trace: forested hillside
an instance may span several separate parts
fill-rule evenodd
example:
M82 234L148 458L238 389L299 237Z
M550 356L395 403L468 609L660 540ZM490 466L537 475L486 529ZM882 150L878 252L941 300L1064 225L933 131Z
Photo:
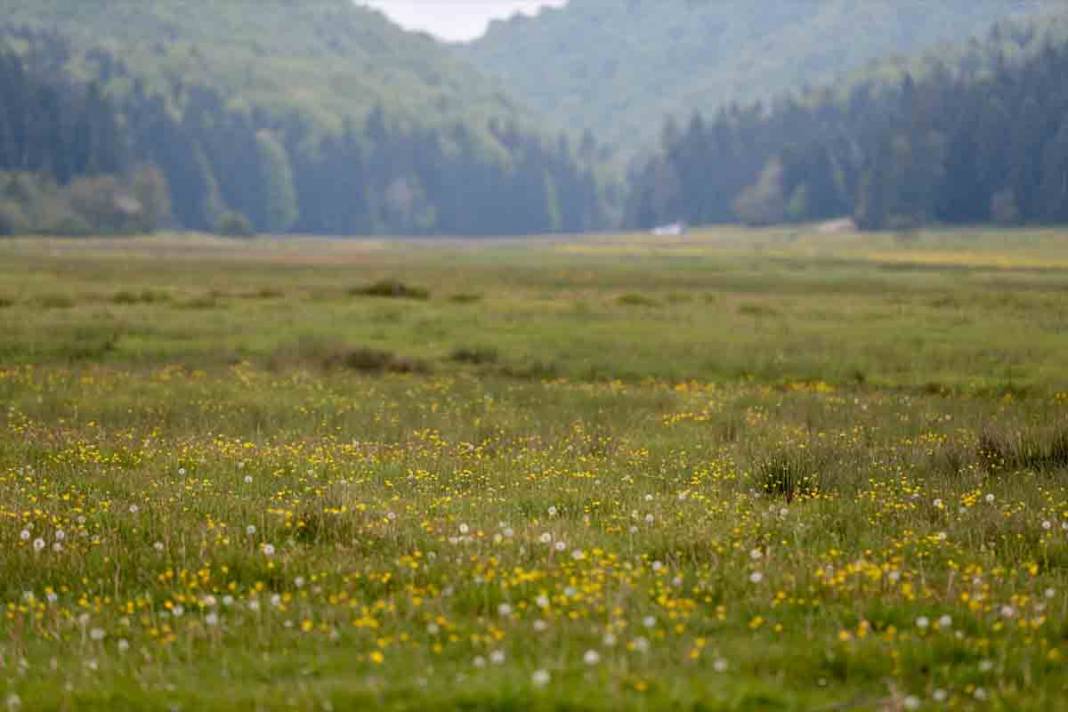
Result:
M107 175L124 185L136 171L154 167L167 185L171 223L181 228L341 234L408 233L488 234L578 231L605 224L604 199L594 173L592 144L572 149L565 139L535 133L532 121L513 108L500 91L427 37L402 32L379 15L343 0L309 3L211 2L204 0L132 3L119 0L1 0L7 81L1 84L0 171L36 173L45 194L61 195L73 179ZM32 220L25 214L10 222L45 231L81 223L64 219ZM91 221L86 229L109 228Z
M661 152L632 175L627 221L641 227L679 219L698 224L740 220L753 224L819 220L852 214L864 229L901 229L929 223L1051 223L1068 221L1068 45L1061 26L1043 32L1028 24L999 26L985 45L950 54L953 64L931 61L891 83L885 78L857 83L848 93L830 90L780 101L770 112L758 105L724 110L707 120L698 115L683 130L668 124ZM882 74L892 76L897 69L890 67Z
M564 8L544 11L537 17L495 23L484 38L460 49L461 56L500 78L522 99L566 125L593 129L600 139L622 146L626 155L651 146L664 116L716 111L736 101L744 103L830 80L873 60L895 53L913 54L942 41L960 41L973 34L986 32L994 21L1010 15L1028 15L1064 5L1060 0L573 0Z

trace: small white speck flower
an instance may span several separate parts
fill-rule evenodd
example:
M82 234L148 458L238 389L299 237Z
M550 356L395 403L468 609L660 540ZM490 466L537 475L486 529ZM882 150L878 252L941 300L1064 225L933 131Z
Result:
M643 618L642 622L644 627L648 629L654 628L657 623L656 617L650 615Z
M248 536L252 536L256 534L257 530L256 525L247 525L245 531Z
M184 467L180 467L177 472L179 476L184 476L188 473Z
M473 660L473 666L478 669L482 669L486 667L486 659L482 656L476 656Z
M720 673L726 672L728 668L728 664L726 660L722 658L717 658L713 663L713 668L715 672Z
M262 545L262 552L266 557L270 557L274 556L275 552L275 547L271 544L267 543Z
M507 527L502 532L505 538L513 538L515 533L511 527Z
M595 650L591 649L586 651L583 657L584 663L589 666L596 666L601 660L601 655Z
M933 502L934 507L939 509L943 508L944 504L942 500L940 498L936 498Z
M250 610L255 612L260 610L261 605L258 599L251 599L247 605Z
M989 672L994 669L994 663L990 660L982 660L979 664L979 670L984 673Z
M915 696L911 696L904 697L903 703L903 707L907 710L918 710L921 705L921 701Z
M470 531L470 526L465 523L461 523L459 526L459 531L461 535L467 535Z
M750 551L750 558L755 561L763 558L763 552L759 549L754 549Z
M548 596L544 594L539 594L535 600L535 604L541 609L548 608L550 604L550 600Z
M243 479L244 483L247 484L252 484L254 480L254 478L250 475L246 475Z
M175 605L171 610L172 615L177 618L181 618L184 614L184 607L181 605Z
M501 665L505 663L506 657L504 651L500 650L495 650L490 653L490 662L495 665Z
M90 639L94 641L99 641L103 640L106 635L106 633L103 629L99 628L94 628L90 630L89 635Z
M930 623L929 619L925 616L919 616L915 621L916 626L922 630L928 629Z
M1000 615L1005 618L1012 618L1016 615L1016 611L1012 606L1008 605L1003 605L1000 610Z
M572 559L577 561L585 559L585 554L581 549L576 549L571 552Z
M984 687L977 687L973 693L974 698L979 701L984 701L988 699L988 694Z
M644 653L648 652L650 646L649 642L646 638L642 637L638 637L632 641L632 646L637 652Z
M6 707L11 712L21 709L22 705L20 697L16 693L11 693L6 698Z
M132 514L137 514L139 511L139 507L135 504L131 504L128 509L131 515Z
M652 502L654 498L652 494L646 494L644 498L645 502Z
M762 582L763 576L762 572L758 571L753 571L750 575L749 579L752 584L758 584Z
M219 621L219 617L217 613L213 612L209 612L205 617L205 624L210 627L214 627L218 625Z
M552 541L552 535L547 532L540 535L539 540L542 544L550 544Z
M63 551L63 544L57 541L53 543L52 548L52 552L59 553Z
M535 632L545 632L549 627L547 622L541 619L538 619L533 622L532 626Z
M270 599L270 603L273 607L278 608L281 606L282 600L281 596L276 593L271 595Z
M23 529L20 533L20 539L25 542L30 540L32 535L29 529Z
M438 624L432 622L427 625L427 631L429 635L435 636L440 632L440 628Z
M609 632L603 636L602 641L605 646L610 648L615 646L617 643L617 639L615 635Z
M396 513L392 511L389 511L386 516L387 520L392 521L390 522L396 521L397 517Z
M498 612L499 616L507 618L512 615L512 606L506 603L501 603L498 607Z
M1042 522L1042 529L1048 531L1052 529L1053 525L1049 520L1046 520Z
M942 615L938 621L938 625L940 629L948 629L952 627L953 622L951 616L947 615Z
M65 541L66 536L65 532L62 530L56 530L54 537L57 542Z
M153 544L153 548L158 552L162 552L165 548L163 543L159 541L158 541Z
M944 689L938 688L933 691L932 695L932 699L936 702L945 702L948 698L948 693Z
M551 677L549 672L543 669L538 669L532 675L532 682L537 688L545 687L550 681Z
M1056 593L1055 589L1051 588L1047 588L1044 593L1044 594L1047 599L1051 599L1055 597Z
M294 579L294 583L295 587L299 589L303 587L306 583L304 577L299 576Z
M235 600L232 595L224 595L222 601L223 606L228 607L232 606Z
M556 517L558 514L558 510L556 506L550 506L547 511L549 516L552 517Z
M557 541L554 545L555 551L559 552L563 552L566 548L566 543L562 541Z
M992 504L995 502L995 495L991 493L987 493L984 498L987 504Z
M655 519L654 515L650 513L645 516L644 520L646 524L650 524L650 525L654 523Z
M124 653L128 651L130 647L130 643L125 639L120 639L117 643L117 648L120 653Z
M203 606L209 608L213 608L217 606L217 600L215 596L210 594L202 597L202 602Z

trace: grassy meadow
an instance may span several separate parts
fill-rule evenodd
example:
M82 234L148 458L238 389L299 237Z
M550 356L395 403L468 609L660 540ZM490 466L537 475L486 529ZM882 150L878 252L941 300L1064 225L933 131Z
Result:
M12 710L679 709L769 710L1066 709L1068 638L1068 232L964 231L892 236L725 229L666 239L637 236L468 241L225 240L207 237L0 241L0 703Z

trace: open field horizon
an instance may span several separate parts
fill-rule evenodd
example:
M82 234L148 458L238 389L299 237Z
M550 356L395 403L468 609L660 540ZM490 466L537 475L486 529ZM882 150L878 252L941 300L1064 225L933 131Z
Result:
M1068 232L1060 230L933 230L899 235L821 234L815 227L754 230L726 227L667 239L635 234L535 240L423 240L225 239L208 236L0 240L0 703L20 710L329 709L1059 710L1068 693Z

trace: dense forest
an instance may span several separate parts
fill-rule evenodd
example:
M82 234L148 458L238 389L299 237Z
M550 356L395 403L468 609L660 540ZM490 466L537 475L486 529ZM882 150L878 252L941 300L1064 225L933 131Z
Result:
M1005 25L992 34L986 59L933 64L917 77L907 72L893 85L882 79L859 82L845 96L831 91L810 93L799 99L781 100L770 111L760 105L724 109L709 120L697 114L683 130L670 123L665 127L661 152L632 173L626 218L631 225L646 226L677 220L698 224L740 220L752 224L819 220L852 214L865 229L901 229L929 223L1048 223L1068 220L1068 43L1038 38L1034 27ZM1010 61L1001 50L1008 32L1015 32L1014 46L1033 49Z
M517 27L532 29L514 47L518 56L565 17L580 31L595 14L607 29L623 23L653 60L641 71L609 55L629 45L601 46L592 28L585 49L556 40L562 56L545 62L543 74L595 84L572 87L589 105L554 104L573 124L565 134L509 97L507 92L428 36L404 32L378 14L344 0L318 2L59 0L0 0L0 197L0 234L142 232L163 227L243 235L257 232L324 234L534 234L687 223L811 221L853 215L864 229L895 229L930 223L1031 223L1068 221L1068 23L1035 23L1032 16L1053 6L1047 1L940 3L829 0L710 4L692 0L677 7L637 0L612 4L574 0L565 8L495 26L486 39L461 52L488 52ZM720 83L725 75L766 92L820 76L837 62L849 67L877 52L920 47L1008 13L1029 16L997 25L987 40L941 47L926 58L883 61L825 88L782 93L771 103L726 103L747 92ZM644 127L661 124L660 105L643 100L640 112L627 102L638 96L675 98L686 107L724 106L663 127L660 149L641 152L625 174L595 131L581 131L586 109L614 114L605 132L641 144ZM581 49L584 62L604 61L605 77L556 65ZM852 25L885 28L847 43L835 34ZM616 92L618 102L599 109L604 92ZM507 84L526 93L522 77ZM674 79L656 69L674 66Z
M996 21L1063 10L1062 0L703 0L571 0L566 6L542 11L537 17L521 17L495 23L485 37L456 51L490 76L497 76L517 96L547 116L591 131L629 158L654 145L665 115L712 114L734 102L765 100L806 85L817 86L892 55L915 55L946 42L958 42L987 32Z
M64 71L71 51L64 38L43 31L8 29L6 36L17 40L24 51L0 53L0 171L7 172L8 193L33 189L34 200L9 198L0 205L0 231L74 232L144 230L153 225L244 233L253 231L340 234L494 234L581 231L606 223L589 145L582 161L566 140L547 141L509 121L491 119L476 132L463 122L444 127L393 124L383 108L374 108L363 122L347 119L337 131L327 130L304 114L233 106L217 89L184 82L173 95L150 91L120 60L99 49L90 58L101 69L96 80L80 84ZM130 83L127 91L111 96L101 87L123 81ZM93 193L94 209L83 209L79 195ZM144 195L146 182L155 189L151 201Z

